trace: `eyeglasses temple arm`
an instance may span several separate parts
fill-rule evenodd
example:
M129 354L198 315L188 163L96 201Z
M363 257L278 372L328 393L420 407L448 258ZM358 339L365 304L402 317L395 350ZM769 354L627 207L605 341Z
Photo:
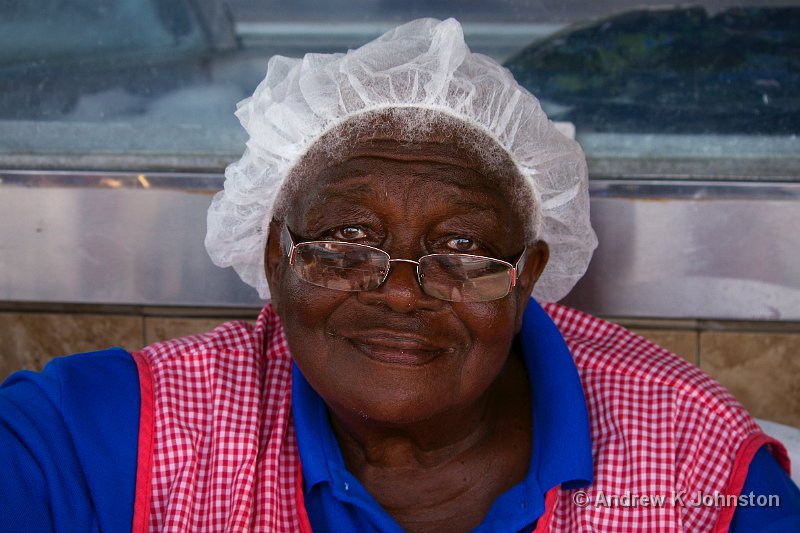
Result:
M283 226L280 237L280 246L281 252L285 254L291 261L295 245L292 237L286 224L283 224Z
M521 254L519 258L514 266L514 274L512 280L512 287L516 286L517 281L523 269L524 269L527 258L527 244Z

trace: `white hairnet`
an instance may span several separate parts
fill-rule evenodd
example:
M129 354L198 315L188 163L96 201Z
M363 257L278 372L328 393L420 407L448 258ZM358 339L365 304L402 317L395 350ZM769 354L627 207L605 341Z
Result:
M370 111L401 107L426 108L448 114L487 134L509 155L537 199L537 216L532 216L531 234L550 246L550 259L533 293L539 301L557 301L567 294L585 271L597 242L590 224L586 161L578 144L562 135L545 115L536 99L516 82L508 70L486 56L469 52L460 24L454 20L421 19L407 23L347 54L307 54L302 60L275 56L270 60L266 77L251 97L241 102L236 113L250 137L242 158L226 168L224 190L216 194L209 209L206 248L216 266L232 266L244 281L257 289L262 298L270 297L264 270L264 249L276 197L293 167L322 135L341 123Z

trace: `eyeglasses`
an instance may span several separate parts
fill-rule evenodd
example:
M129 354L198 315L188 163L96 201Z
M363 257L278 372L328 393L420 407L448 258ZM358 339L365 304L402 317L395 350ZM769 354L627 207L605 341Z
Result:
M505 297L516 284L518 272L523 268L524 248L515 265L499 259L460 253L424 255L417 260L403 259L392 259L387 252L375 247L354 243L334 241L309 241L296 244L288 228L284 226L281 240L289 244L288 257L291 268L298 277L314 285L339 291L367 291L376 289L386 281L393 263L402 262L416 265L416 274L419 285L426 294L442 300L457 302L485 302Z

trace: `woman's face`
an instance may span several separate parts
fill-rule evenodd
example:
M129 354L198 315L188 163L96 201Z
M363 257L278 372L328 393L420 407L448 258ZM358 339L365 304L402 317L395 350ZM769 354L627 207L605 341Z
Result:
M358 416L389 425L411 423L470 406L487 390L504 365L534 283L547 259L546 245L528 247L528 261L518 284L507 297L487 302L465 303L442 301L422 292L412 263L393 263L387 282L373 291L345 292L318 287L301 279L290 270L278 244L281 226L273 222L267 249L267 275L275 308L280 315L292 355L304 376L334 412ZM415 259L434 252L463 252L513 261L525 247L523 221L512 211L510 198L490 182L479 167L446 143L432 142L404 145L384 140L353 147L344 161L318 166L315 175L304 176L303 188L288 211L286 223L298 240L339 240L370 245L385 250L393 258Z

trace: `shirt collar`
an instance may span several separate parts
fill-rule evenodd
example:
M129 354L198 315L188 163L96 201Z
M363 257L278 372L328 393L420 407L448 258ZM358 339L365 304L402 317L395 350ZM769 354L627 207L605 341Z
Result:
M587 485L592 482L592 462L588 415L585 399L578 373L564 339L551 319L535 300L531 299L524 314L521 340L524 360L529 376L533 409L533 452L528 473L521 489L527 493L526 498L543 504L543 493L559 484L569 489ZM344 476L348 478L341 452L332 430L324 402L311 387L297 367L293 364L292 385L293 414L306 493L318 483L325 482L338 485Z
M593 469L589 420L583 388L575 364L561 333L550 317L532 298L524 314L520 338L530 381L534 415L533 440L534 453L531 468L536 468L538 482L545 491L561 483L568 489L591 484Z
M330 467L343 468L344 463L338 443L335 438L328 415L327 408L322 399L311 387L296 365L292 364L292 410L303 474L304 487L307 491L317 484L323 482L333 483L333 474Z

